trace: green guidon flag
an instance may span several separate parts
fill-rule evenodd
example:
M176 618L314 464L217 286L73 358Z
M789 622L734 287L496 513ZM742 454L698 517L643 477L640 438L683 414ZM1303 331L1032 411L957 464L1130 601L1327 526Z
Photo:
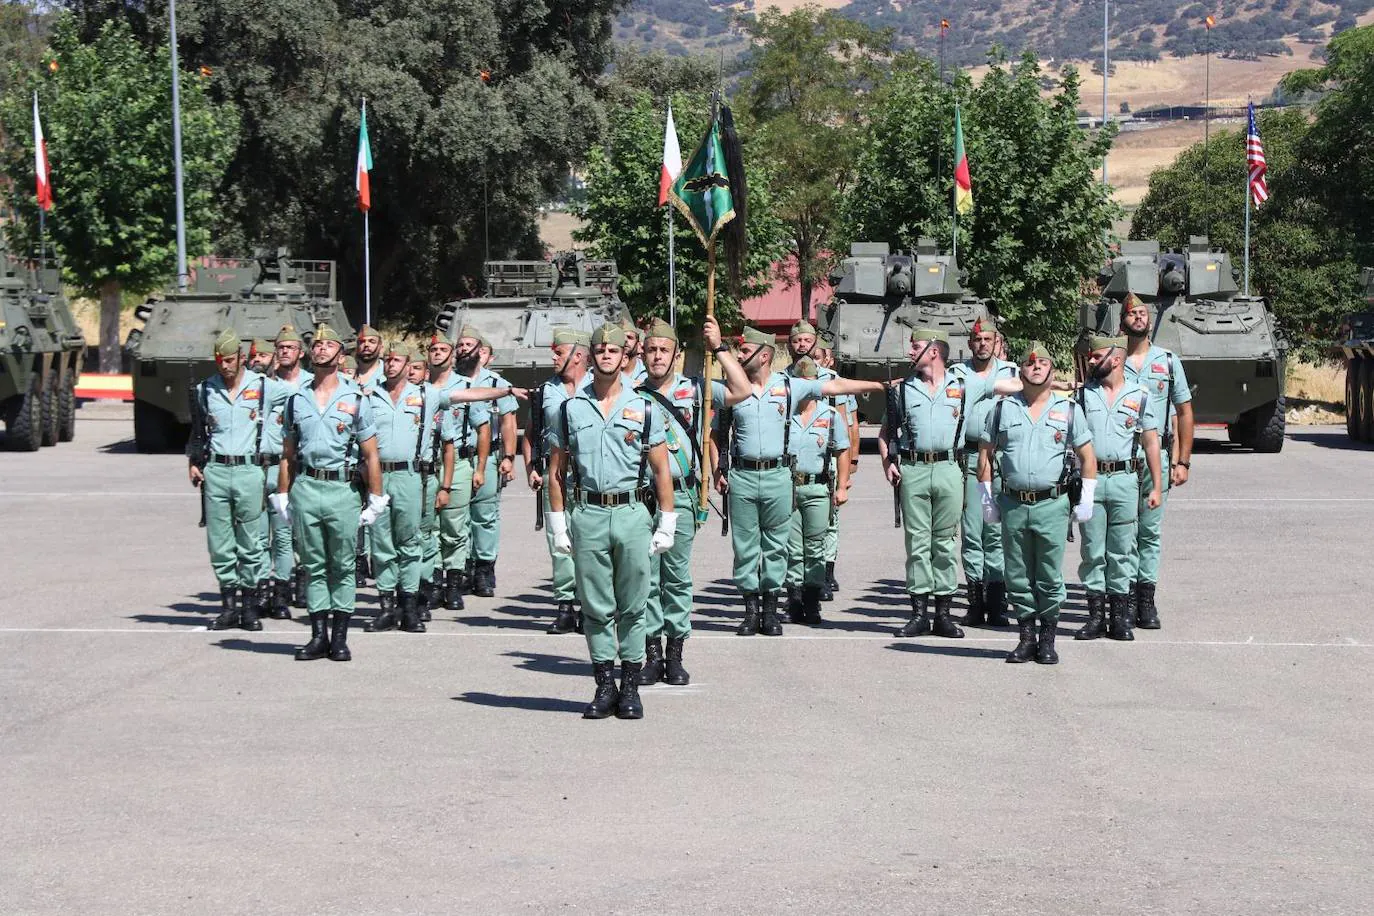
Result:
M708 251L713 249L720 230L736 216L724 149L721 141L719 120L713 120L707 134L669 191L670 201L687 220Z

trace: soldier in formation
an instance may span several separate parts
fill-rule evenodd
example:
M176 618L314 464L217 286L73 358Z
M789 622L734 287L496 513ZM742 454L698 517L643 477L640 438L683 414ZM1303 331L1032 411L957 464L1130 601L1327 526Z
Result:
M513 479L517 432L517 402L515 397L503 397L494 403L490 453L485 461L475 461L473 494L470 506L470 571L466 570L465 583L477 597L491 597L495 594L496 582L495 570L498 554L501 524L501 494L506 484ZM507 387L506 379L488 367L495 355L489 341L473 327L466 326L460 331L454 369L456 374L467 379L469 385L480 387Z

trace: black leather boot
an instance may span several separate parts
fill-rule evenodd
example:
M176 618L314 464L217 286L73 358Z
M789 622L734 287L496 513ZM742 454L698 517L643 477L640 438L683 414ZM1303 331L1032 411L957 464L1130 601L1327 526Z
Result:
M1138 582L1136 586L1137 609L1136 614L1136 625L1143 629L1160 629L1161 625L1157 608L1155 603L1156 583Z
M759 595L755 593L745 593L744 598L745 607L743 620L735 634L740 636L752 636L757 634L759 629L760 603Z
M432 612L440 608L443 604L444 580L444 574L442 570L436 569L432 576L427 603L421 609L421 617L424 622L432 621Z
M479 597L493 597L495 593L495 560L479 560L474 563L472 593Z
M465 609L462 593L462 587L459 570L447 570L446 575L446 586L444 598L444 606L450 610L461 610Z
M833 600L833 593L839 591L840 587L834 575L835 565L835 561L828 561L826 564L826 570L824 588L822 595L822 600L829 601Z
M1035 660L1038 664L1049 665L1059 664L1059 657L1055 648L1055 640L1057 633L1057 620L1041 619L1039 625L1039 632Z
M292 618L290 607L291 599L291 583L275 580L272 584L272 592L273 596L272 603L271 618L279 620L288 620Z
M1037 644L1036 621L1034 617L1028 617L1018 620L1019 636L1019 641L1017 645L1006 657L1006 663L1025 663L1035 659L1037 652Z
M421 617L418 604L418 596L412 593L402 592L398 595L401 609L400 630L404 632L415 633L425 633L427 628Z
M366 554L359 553L355 555L355 584L357 588L361 588L365 586L369 577L370 569L370 565L369 560Z
M1101 593L1087 592L1088 620L1084 627L1074 635L1074 640L1090 640L1099 639L1107 633L1106 611L1106 596Z
M352 656L347 644L347 635L351 619L351 614L336 610L333 614L333 624L329 649L329 659L342 662L351 661Z
M617 718L626 719L642 719L644 714L642 702L638 691L642 676L643 662L621 662L621 680L616 711Z
M399 624L395 597L391 592L379 593L380 612L365 628L367 632L380 632L395 628Z
M925 635L931 632L930 617L928 609L928 595L910 595L912 615L906 624L897 631L897 637L912 637Z
M983 582L976 580L971 580L966 583L968 609L964 618L964 625L970 627L982 627L986 622L985 592Z
M762 605L759 631L762 635L771 636L779 636L783 634L783 626L777 612L778 596L777 591L769 591L762 594Z
M1109 607L1110 624L1107 633L1109 639L1121 641L1133 641L1135 637L1133 632L1134 622L1129 595L1108 595L1107 600Z
M572 601L560 601L558 605L557 616L546 632L550 634L565 634L574 632L578 626L578 616Z
M616 711L619 695L615 680L614 662L597 662L592 665L596 686L596 691L593 699L583 712L583 719L603 719L609 717Z
M292 605L298 609L304 609L308 607L307 596L309 581L308 573L304 568L296 567L293 573L294 588L292 601Z
M1004 627L1011 626L1012 622L1007 615L1007 598L1005 582L991 582L986 584L984 594L984 603L987 625L991 627Z
M786 585L787 599L786 613L790 622L801 625L804 621L803 599L801 591L796 585Z
M240 620L240 613L236 588L223 586L220 590L222 611L210 625L209 630L221 630L238 628Z
M264 586L244 587L240 590L240 628L247 631L261 631L263 627L260 618L261 597Z
M315 660L323 658L328 654L329 640L328 626L329 612L325 611L310 614L311 630L311 638L307 644L296 652L295 660Z
M664 658L661 637L648 637L646 641L646 657L643 663L639 681L641 685L653 685L661 679L664 671Z
M932 628L933 635L938 637L955 639L964 638L964 632L951 618L952 595L940 595L934 597L935 612Z
M809 585L802 588L801 602L803 614L801 623L811 626L820 626L824 623L821 612L822 587L817 585Z
M690 683L690 675L682 665L685 637L669 637L667 641L664 681L668 684L674 686L684 686Z

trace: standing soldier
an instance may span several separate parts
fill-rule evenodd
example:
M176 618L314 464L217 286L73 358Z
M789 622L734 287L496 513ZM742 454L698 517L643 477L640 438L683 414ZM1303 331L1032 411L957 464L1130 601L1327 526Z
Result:
M265 580L268 567L261 522L265 498L265 473L260 460L267 417L287 396L286 389L267 377L245 368L241 342L231 329L223 331L213 343L217 372L191 390L193 425L187 449L190 483L201 489L210 562L220 586L222 611L209 627L215 631L237 627L254 631L263 629L259 617L259 584Z
M446 501L442 488L439 497L446 503L438 510L439 526L439 543L444 579L441 587L436 576L435 589L443 595L442 603L450 610L463 610L464 571L471 557L472 543L471 507L476 494L485 486L489 465L488 459L492 440L490 424L474 425L475 416L469 412L460 417L455 410L449 422L453 422L457 435L455 442L456 462ZM475 337L462 337L458 353L447 339L434 335L429 350L432 382L436 390L445 393L472 387L472 380L461 369L475 367L480 358ZM432 595L430 603L437 601Z
M852 487L853 475L859 467L860 441L859 416L857 398L851 394L833 400L845 423L851 447L845 459L849 465L849 480ZM831 514L831 522L826 535L825 557L826 561L826 579L821 596L823 601L833 601L833 592L840 590L835 575L839 539L838 530L843 503L836 507L836 511ZM827 330L817 333L816 353L818 366L835 373L835 362L833 354L834 340L832 333Z
M1066 594L1062 569L1063 552L1070 522L1069 477L1073 453L1079 458L1082 478L1081 494L1071 513L1080 523L1092 517L1096 471L1091 430L1072 400L1053 397L1050 386L1054 363L1046 347L1032 342L1020 371L1023 392L996 400L980 443L978 480L985 522L1002 524L1006 584L1019 624L1019 643L1005 659L1011 663L1056 664L1055 635L1059 613ZM1002 493L993 494L993 463L1000 467Z
M383 382L383 340L379 331L366 323L358 332L355 352L356 372L355 381L361 386L380 386Z
M1142 476L1137 540L1138 548L1138 571L1134 588L1136 624L1143 629L1159 629L1160 623L1155 597L1160 562L1162 522L1169 489L1185 485L1189 479L1194 429L1191 391L1181 361L1175 353L1151 344L1150 337L1151 318L1148 305L1129 292L1122 306L1122 327L1128 341L1123 375L1127 382L1144 384L1150 392L1153 409L1162 429L1162 460L1170 469L1162 480L1163 489L1159 506L1148 506L1148 481Z
M663 426L654 422L655 411L648 396L631 390L622 372L625 335L621 328L605 323L592 333L594 378L561 406L559 423L554 427L548 474L550 509L547 519L557 550L574 556L588 642L597 688L583 718L643 718L638 690L645 652L644 609L648 596L650 559L672 547L678 522ZM657 497L658 523L653 529L649 496ZM614 668L617 655L621 658L621 684L617 691Z
M626 344L622 372L636 385L642 384L647 376L647 367L641 358L642 354L641 335L639 330L626 314L620 320L619 325L626 335Z
M248 356L248 368L264 376L271 377L275 359L274 351L272 342L262 338L258 338L251 341Z
M506 483L513 479L517 437L517 400L511 396L497 400L493 412L497 425L492 434L492 452L485 463L477 463L483 472L480 486L474 476L474 491L470 507L471 561L471 591L477 597L493 597L496 588L495 569L499 546L501 518L501 493ZM508 384L502 375L486 367L495 357L488 341L474 327L466 326L460 332L459 349L455 361L455 373L468 378L471 385L485 387L504 387ZM475 358L470 362L463 356L469 343L475 347Z
M791 518L787 578L789 597L788 611L792 622L816 626L823 624L820 605L827 570L825 558L826 538L837 508L846 501L849 482L849 437L844 419L828 398L807 402L798 413L792 416L789 434L794 496ZM811 357L803 357L792 368L793 377L805 380L816 380L818 367Z
M522 445L528 484L542 502L545 515L549 510L549 490L545 485L552 435L560 420L562 403L572 397L587 378L590 338L588 334L568 328L556 328L553 333L551 353L555 372L531 397L531 421ZM580 622L575 606L576 596L573 557L555 550L553 530L545 523L546 544L551 558L554 599L557 604L557 615L547 632L551 634L564 634L579 630Z
M646 686L662 680L677 687L690 683L690 676L682 665L685 642L690 635L692 603L691 558L698 520L694 509L701 473L700 451L703 386L700 378L690 378L674 371L680 347L675 329L663 321L654 321L647 329L642 342L647 379L639 389L655 402L655 424L663 429L670 472L673 482L677 524L673 546L650 560L649 592L646 608L646 659L640 682ZM749 395L748 381L728 348L722 347L720 330L713 317L706 318L703 330L704 344L719 355L729 390L740 400ZM667 636L666 657L662 639Z
M286 520L293 523L296 543L308 575L307 602L312 628L311 640L296 653L296 660L352 660L346 637L356 598L354 548L358 527L370 525L386 510L389 500L382 492L382 482L371 410L359 387L338 374L344 346L338 334L326 324L318 325L312 344L313 377L288 399L284 417L284 438L278 490L271 498L274 509ZM370 490L367 509L362 509L352 484L353 470L348 464L356 446L366 470L364 475Z
M993 403L992 385L981 384L968 387L965 408L964 440L957 444L964 469L962 524L962 563L968 591L968 612L964 622L970 626L1010 626L1010 621L1006 615L1006 589L1003 572L1003 554L1000 525L984 523L977 479L979 441ZM956 366L966 377L994 382L1018 377L1016 364L996 356L1000 335L991 318L980 318L973 326L970 342L972 358ZM994 491L999 483L994 466Z
M751 386L748 396L741 401L722 382L713 382L712 395L715 408L730 408L729 415L717 424L717 440L733 439L733 445L718 440L714 445L717 453L730 456L728 473L717 460L713 465L717 491L727 495L732 525L733 577L744 596L745 613L736 635L782 635L782 625L777 613L777 591L785 584L788 530L793 498L789 442L792 417L808 400L883 390L882 383L837 378L824 381L795 378L771 368L777 344L773 335L746 327L740 347L740 360Z
M270 574L273 581L272 612L273 619L291 619L290 605L299 601L299 606L304 607L305 599L304 577L295 562L291 525L283 521L275 511L265 511L264 516L270 559ZM293 325L286 325L280 330L273 346L276 380L292 395L313 376L302 368L303 342ZM282 449L285 396L271 412L264 430L262 460L266 469L266 486L268 494L277 492Z
M1080 579L1086 589L1089 621L1074 637L1079 640L1097 639L1104 635L1117 640L1133 640L1133 614L1129 593L1136 574L1140 476L1148 476L1147 507L1157 508L1161 497L1161 471L1158 424L1149 392L1143 384L1126 382L1122 368L1127 338L1099 336L1090 338L1089 380L1077 395L1078 405L1091 431L1099 481L1092 518L1082 525ZM1142 465L1148 466L1148 475L1142 475Z
M424 447L420 465L422 492L422 509L420 521L421 557L417 605L422 622L428 622L441 601L442 583L439 555L439 512L448 506L451 498L453 476L455 471L456 434L449 410L437 410L425 422ZM417 347L412 351L408 371L408 381L424 390L430 390L428 351Z

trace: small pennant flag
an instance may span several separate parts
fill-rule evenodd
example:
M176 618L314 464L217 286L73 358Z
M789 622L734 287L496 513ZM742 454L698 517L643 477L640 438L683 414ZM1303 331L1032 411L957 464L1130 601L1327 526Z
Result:
M46 143L40 122L37 95L35 91L33 98L33 117L36 193L38 205L44 211L50 210L53 203Z
M955 163L955 208L957 213L966 214L973 209L973 196L968 162L965 150L959 109L955 107L955 126L956 130L954 155Z
M1246 141L1246 159L1248 170L1248 187L1255 207L1257 208L1267 200L1268 196L1266 177L1267 166L1263 147L1257 125L1253 102L1248 105L1248 129Z
M678 138L670 103L668 107L663 148L663 159L661 168L658 201L660 207L667 203L670 189L682 171L682 162Z
M362 106L355 184L358 197L358 208L365 212L370 210L371 201L370 192L370 179L369 174L372 169L373 164L367 128L366 113L365 101Z

